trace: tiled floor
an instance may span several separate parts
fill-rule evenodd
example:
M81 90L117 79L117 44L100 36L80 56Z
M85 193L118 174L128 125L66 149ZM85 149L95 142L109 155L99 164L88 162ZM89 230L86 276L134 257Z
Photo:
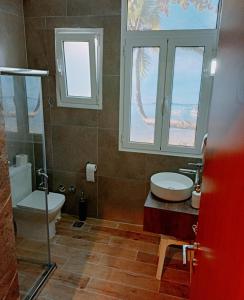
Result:
M51 244L51 248L53 260L57 263L58 267L51 277L39 296L38 300L57 300L55 299L74 300L84 299L101 300L105 299L144 300L150 299L159 300L179 300L188 299L189 289L189 267L182 266L181 250L176 248L170 247L168 250L166 262L161 282L157 281L155 277L157 265L157 255L159 240L159 236L154 234L143 232L141 226L120 223L116 222L94 219L88 219L81 228L76 228L72 227L74 220L72 217L64 216L57 227L57 234ZM36 257L41 259L45 253L45 245L36 241L22 241L18 246L18 252L27 257L32 256L34 251ZM34 272L33 268L29 266L29 277ZM24 269L28 271L28 264Z

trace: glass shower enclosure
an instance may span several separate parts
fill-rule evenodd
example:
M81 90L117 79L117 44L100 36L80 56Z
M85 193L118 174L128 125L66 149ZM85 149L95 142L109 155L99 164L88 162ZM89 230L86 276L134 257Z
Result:
M9 171L15 233L16 242L17 264L21 299L33 299L44 282L56 265L51 262L48 220L48 182L46 162L42 90L42 81L43 77L48 76L48 72L44 71L8 68L0 68L0 100L3 112L5 126L7 150L9 165ZM37 199L31 196L34 192L38 195Z

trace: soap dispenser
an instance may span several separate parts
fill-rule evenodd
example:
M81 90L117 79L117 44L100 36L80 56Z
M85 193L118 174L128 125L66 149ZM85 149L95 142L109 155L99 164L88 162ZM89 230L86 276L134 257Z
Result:
M193 208L198 209L200 208L200 200L201 196L200 185L196 185L195 190L192 192L191 205Z

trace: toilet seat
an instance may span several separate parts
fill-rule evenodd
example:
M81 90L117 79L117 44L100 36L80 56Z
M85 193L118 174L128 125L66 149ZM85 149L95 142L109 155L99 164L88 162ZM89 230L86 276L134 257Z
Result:
M22 200L18 202L16 206L23 209L28 210L45 213L46 212L45 193L46 192L42 191L36 190ZM62 207L65 201L65 196L61 194L55 193L50 192L48 195L48 214L50 214L56 211Z

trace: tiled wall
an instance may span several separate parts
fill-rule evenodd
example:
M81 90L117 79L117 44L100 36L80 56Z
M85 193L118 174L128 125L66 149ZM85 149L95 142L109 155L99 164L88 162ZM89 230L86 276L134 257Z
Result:
M54 191L60 183L67 187L72 184L84 189L89 198L89 215L110 219L136 223L142 223L143 217L143 206L149 187L149 179L152 174L158 171L175 171L180 167L185 167L188 161L193 161L187 158L119 152L118 145L119 88L120 74L120 42L121 8L120 0L35 0L24 0L24 8L26 27L28 63L33 68L48 69L51 73L49 80L45 82L44 92L48 166L49 172L52 176L52 187ZM104 56L103 79L103 111L98 111L79 109L59 108L56 106L55 79L54 28L63 27L104 27ZM87 161L98 164L98 176L95 184L86 183L84 179L84 169ZM77 213L77 200L74 194L67 194L66 212ZM53 105L47 104L49 97Z
M5 139L4 124L2 112L2 106L0 100L0 299L7 299L12 300L18 298L18 278L16 270L15 244L14 237L11 200L10 193L10 188L8 174L8 167L5 143ZM0 66L22 67L26 66L26 60L25 41L24 34L22 1L18 0L0 0Z

